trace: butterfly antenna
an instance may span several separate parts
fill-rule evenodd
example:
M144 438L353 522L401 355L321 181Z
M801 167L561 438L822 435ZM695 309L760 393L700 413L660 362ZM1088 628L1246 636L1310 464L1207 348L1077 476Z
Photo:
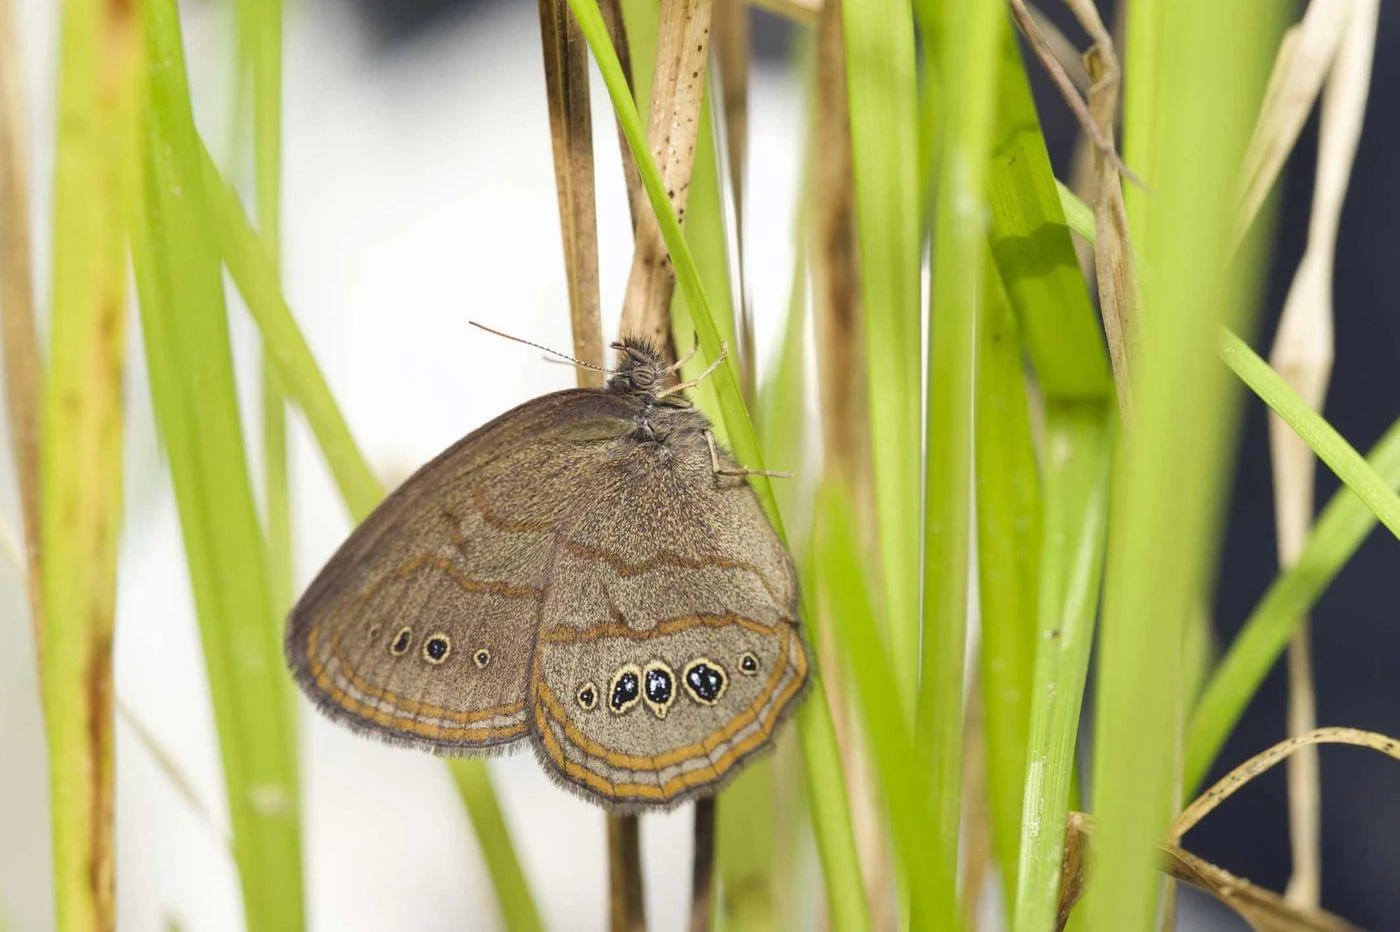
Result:
M475 321L467 321L470 325L497 336L541 350L575 366L612 375L615 370L605 368L582 361L544 345L530 341L499 331Z
M694 379L682 382L656 393L655 397L659 399L697 386L715 371L725 360L728 351L727 342L722 341L719 355L709 366Z

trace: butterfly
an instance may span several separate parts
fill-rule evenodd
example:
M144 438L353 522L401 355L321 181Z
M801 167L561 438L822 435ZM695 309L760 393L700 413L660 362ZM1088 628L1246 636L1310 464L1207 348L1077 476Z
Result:
M404 481L344 542L292 610L286 626L285 653L301 689L333 720L387 741L448 755L493 753L528 741L547 772L567 787L615 812L663 809L715 791L766 745L804 691L810 666L800 624L795 566L736 462L716 444L709 419L687 401L674 366L646 341L623 338L605 388L563 390L527 401L466 436Z

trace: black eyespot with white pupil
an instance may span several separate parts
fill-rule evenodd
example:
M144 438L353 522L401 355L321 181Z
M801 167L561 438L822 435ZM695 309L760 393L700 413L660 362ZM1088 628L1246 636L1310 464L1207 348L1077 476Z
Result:
M640 685L637 671L628 669L622 672L616 676L612 684L609 702L611 709L618 713L625 711L638 701L640 694Z
M695 700L705 705L713 705L723 693L727 684L726 676L720 665L705 659L698 659L686 667L684 679L687 690Z
M431 636L424 641L423 652L424 659L433 664L440 664L445 661L450 651L450 641L446 635L439 633Z
M659 668L650 668L645 671L645 682L646 698L652 703L663 706L669 703L673 695L673 680L669 671Z
M759 662L757 657L751 652L746 652L740 659L740 666L741 672L749 675L753 675L757 673L759 669Z
M390 645L389 649L390 653L396 656L400 656L407 652L411 644L412 638L412 627L404 627L399 631Z
M578 702L581 707L586 710L591 710L596 706L597 700L596 689L592 683L585 683L579 690L576 696Z
M477 650L473 657L475 665L480 669L484 669L489 663L491 659L491 655L489 649L482 648Z

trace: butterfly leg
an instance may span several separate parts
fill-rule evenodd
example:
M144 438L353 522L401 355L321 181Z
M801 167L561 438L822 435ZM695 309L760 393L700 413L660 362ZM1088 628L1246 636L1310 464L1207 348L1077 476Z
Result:
M672 373L678 372L693 359L700 349L700 345L698 340L698 336L696 336L692 349L682 358L678 360L666 369L667 372Z
M736 476L762 475L777 478L792 478L792 472L759 470L745 468L731 469L723 467L720 463L716 444L712 432L707 429L704 434L709 450L713 472L717 475Z

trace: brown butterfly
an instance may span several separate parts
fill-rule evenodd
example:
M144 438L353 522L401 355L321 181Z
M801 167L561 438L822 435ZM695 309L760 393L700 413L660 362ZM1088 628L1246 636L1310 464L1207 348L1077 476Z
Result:
M678 368L641 340L614 343L620 359L603 389L569 389L530 400L470 434L412 475L354 531L310 586L288 618L285 648L290 665L305 692L330 718L382 739L445 754L489 753L528 739L548 772L587 798L618 811L663 808L715 790L768 742L807 684L808 660L800 629L794 565L736 464L715 444L709 421L682 394L696 382L668 385Z

